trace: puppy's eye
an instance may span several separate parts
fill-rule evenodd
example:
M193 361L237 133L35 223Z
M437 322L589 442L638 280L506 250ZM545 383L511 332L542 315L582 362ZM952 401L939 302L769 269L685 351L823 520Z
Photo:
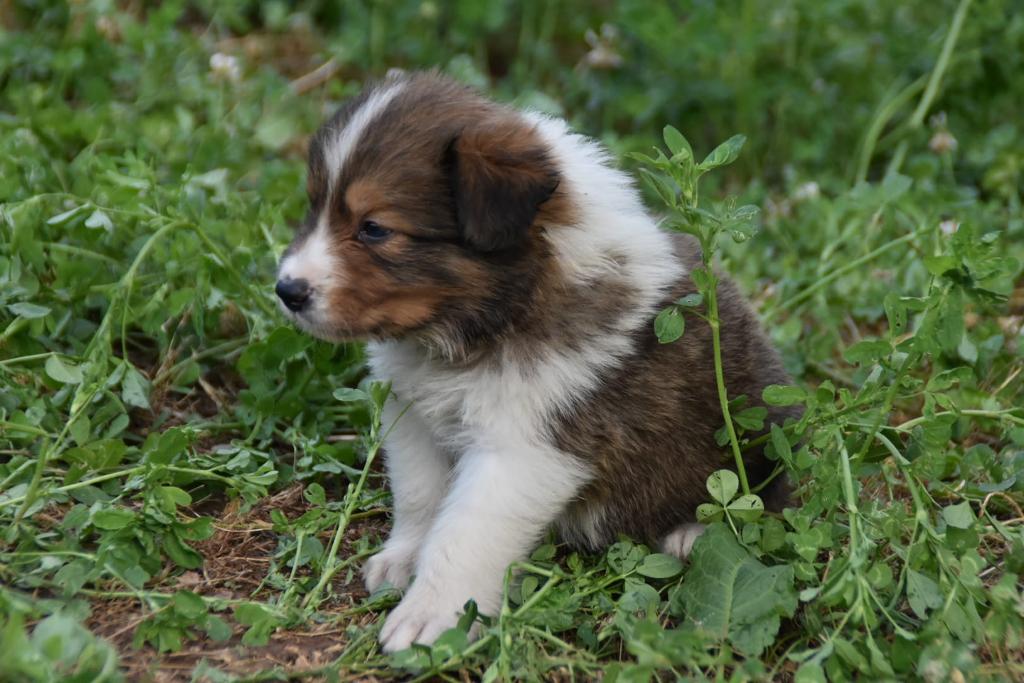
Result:
M392 231L379 225L379 224L373 221L363 221L358 232L358 238L365 243L378 243L384 241L392 235Z

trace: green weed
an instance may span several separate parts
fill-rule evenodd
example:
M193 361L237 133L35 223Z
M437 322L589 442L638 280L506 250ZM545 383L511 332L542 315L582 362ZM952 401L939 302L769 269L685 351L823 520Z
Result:
M1024 674L1024 15L1011 2L165 2L144 11L102 2L15 2L0 8L0 677L14 681L153 679L161 671L187 680L260 680L283 676L606 680L1017 680ZM421 648L386 657L376 649L376 629L395 594L364 595L357 571L385 534L389 500L376 459L384 387L366 384L359 345L329 346L299 334L276 314L270 284L278 255L304 210L302 141L364 79L389 69L437 66L502 98L565 116L630 162L646 165L651 207L666 214L666 225L695 233L706 247L701 296L677 302L654 321L663 341L686 342L686 318L705 310L714 319L715 271L729 272L753 298L797 385L764 392L767 405L803 405L801 420L757 434L763 415L722 392L724 461L763 443L796 485L795 504L781 515L763 514L743 477L717 474L700 515L712 524L686 564L624 539L597 556L571 553L553 539L508 573L505 602L497 615L477 616L472 605L462 627ZM625 156L664 142L666 149L647 160ZM481 638L466 639L469 619L481 620Z

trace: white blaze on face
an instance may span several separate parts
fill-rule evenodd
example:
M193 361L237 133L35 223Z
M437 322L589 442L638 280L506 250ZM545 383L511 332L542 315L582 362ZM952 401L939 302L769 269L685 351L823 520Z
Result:
M319 217L313 231L282 260L279 269L278 279L305 279L311 287L313 300L309 312L315 314L324 310L326 303L326 292L344 282L344 269L337 255L333 252L330 232L329 209L325 208ZM403 87L404 83L394 83L385 86L373 93L350 117L346 125L325 143L324 157L329 176L329 191L324 206L329 207L335 204L336 200L333 196L338 180L356 145L368 126L387 106Z
M373 92L368 98L350 117L346 125L333 139L329 141L325 150L325 160L328 170L332 189L349 158L356 144L369 124L385 109L392 100L404 87L404 83L399 82L387 85Z
M324 293L331 288L342 284L343 272L336 256L332 251L329 238L330 226L325 212L321 214L315 228L301 244L281 261L278 276L278 280L293 279L303 279L308 282L313 292L313 308L317 309L324 305Z

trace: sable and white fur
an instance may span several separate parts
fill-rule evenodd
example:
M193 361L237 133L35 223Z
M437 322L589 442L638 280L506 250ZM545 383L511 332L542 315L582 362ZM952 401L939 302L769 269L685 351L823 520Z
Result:
M363 569L368 591L388 584L407 591L380 631L385 651L431 641L455 623L466 601L474 598L483 614L497 613L507 566L525 557L550 525L578 548L599 548L624 531L679 555L686 555L700 531L693 516L707 473L728 464L712 439L722 420L714 395L708 330L694 323L674 349L653 343L652 319L666 303L694 289L687 272L700 258L693 242L664 233L644 209L629 177L615 168L604 149L558 120L496 105L434 73L391 78L371 88L323 128L311 144L311 215L281 262L278 286L290 317L311 333L332 340L366 337L373 376L393 383L384 415L386 464L395 502L392 536ZM721 297L725 324L740 327L724 340L731 391L758 403L761 386L786 379L774 354L733 285L725 283ZM752 479L759 481L771 470L760 452L750 455ZM784 487L768 487L776 507L785 497Z

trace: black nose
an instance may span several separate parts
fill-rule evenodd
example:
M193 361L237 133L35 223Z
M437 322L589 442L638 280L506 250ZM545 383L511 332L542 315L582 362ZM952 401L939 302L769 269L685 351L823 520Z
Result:
M277 282L275 290L277 294L287 308L294 312L299 312L306 306L310 298L310 290L308 282L304 279L296 279L286 278Z

